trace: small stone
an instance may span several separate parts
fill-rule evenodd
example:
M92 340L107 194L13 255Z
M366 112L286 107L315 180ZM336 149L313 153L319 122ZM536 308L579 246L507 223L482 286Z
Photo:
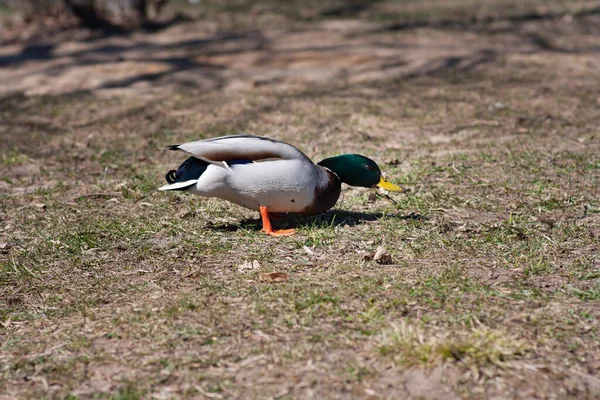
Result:
M492 105L489 105L488 107L488 111L492 112L500 110L503 110L507 108L506 105L500 102L497 102Z
M377 199L377 197L376 193L372 192L368 195L367 203L375 203Z

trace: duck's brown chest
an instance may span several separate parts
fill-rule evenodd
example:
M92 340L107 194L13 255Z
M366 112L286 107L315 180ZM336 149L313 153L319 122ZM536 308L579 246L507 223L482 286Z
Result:
M313 215L322 213L328 210L334 206L339 198L341 191L341 182L337 176L333 172L326 170L328 177L328 183L325 185L320 187L318 186L315 188L314 201L302 211L302 214Z

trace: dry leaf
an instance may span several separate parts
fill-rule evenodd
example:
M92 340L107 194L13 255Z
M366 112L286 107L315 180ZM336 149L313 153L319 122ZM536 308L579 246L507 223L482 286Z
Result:
M254 261L246 261L242 264L238 266L238 270L239 272L243 272L252 270L256 270L260 268L260 263L256 260L252 260Z
M377 263L382 264L392 264L393 262L391 255L389 254L383 246L378 246L378 247L373 258Z
M466 223L465 223L455 228L456 231L461 232L465 232L469 230Z
M288 274L280 272L273 272L271 273L267 273L260 276L261 281L266 282L284 282L288 280Z

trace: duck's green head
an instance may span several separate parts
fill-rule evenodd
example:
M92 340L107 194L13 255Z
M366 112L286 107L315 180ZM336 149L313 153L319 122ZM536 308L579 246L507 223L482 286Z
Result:
M327 168L336 174L342 182L352 186L356 186L372 188L380 187L389 191L402 191L402 188L385 180L378 165L371 159L361 155L355 154L345 154L328 158L321 161L317 164Z

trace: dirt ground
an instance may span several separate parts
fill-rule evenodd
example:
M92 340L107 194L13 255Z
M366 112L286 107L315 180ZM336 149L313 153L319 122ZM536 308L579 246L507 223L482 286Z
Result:
M72 26L41 28L0 22L4 40L0 51L0 398L85 398L460 399L600 399L600 1L503 0L345 1L302 2L205 1L194 7L176 2L156 29L109 37ZM409 190L394 196L396 204L370 197L368 190L345 187L336 208L318 217L276 221L280 227L297 227L297 236L277 239L263 236L257 214L219 200L157 191L166 173L184 159L163 149L165 145L240 132L272 136L295 144L314 160L346 152L362 153L376 160L388 178Z

